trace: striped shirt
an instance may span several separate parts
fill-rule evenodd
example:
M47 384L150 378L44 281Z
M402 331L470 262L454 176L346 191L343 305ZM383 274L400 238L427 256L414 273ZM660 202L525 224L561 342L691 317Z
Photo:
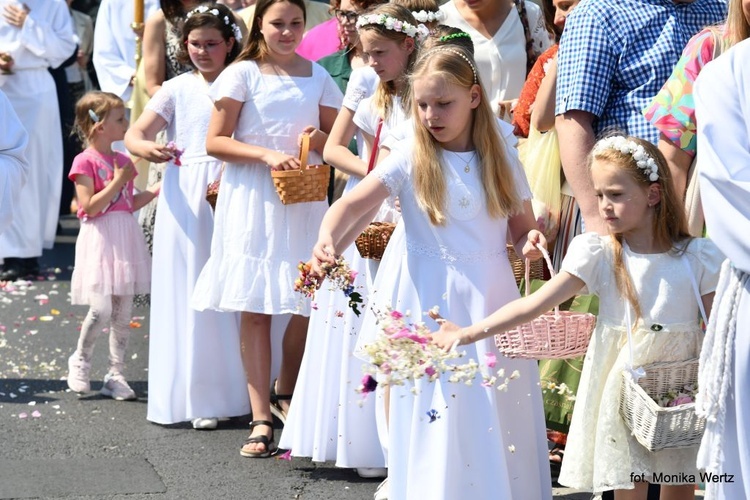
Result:
M722 22L726 14L726 0L697 0L691 3L675 3L670 0L583 0L567 19L559 50L556 104L556 115L572 110L580 110L592 113L598 118L593 123L595 135L614 128L627 134L639 137L654 143L658 141L659 131L645 119L641 110L651 102L671 73L689 39L706 26Z

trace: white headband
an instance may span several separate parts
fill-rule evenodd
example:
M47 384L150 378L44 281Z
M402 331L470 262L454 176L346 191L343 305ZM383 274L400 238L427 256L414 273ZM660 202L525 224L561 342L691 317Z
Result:
M594 156L608 150L614 150L622 153L631 155L638 167L644 171L644 173L651 182L655 182L659 180L658 166L655 160L648 154L643 146L625 138L624 136L613 136L601 140L596 143L592 151Z
M368 25L379 25L383 26L388 30L403 33L412 38L422 41L429 35L429 31L422 23L415 27L411 24L385 14L367 14L359 16L356 24L357 30Z
M186 20L196 14L200 14L209 13L217 17L219 17L221 14L219 10L215 8L210 9L210 8L204 5L200 5L191 11L186 14ZM225 15L223 18L225 25L231 26L235 40L240 43L242 36L241 31L238 25Z

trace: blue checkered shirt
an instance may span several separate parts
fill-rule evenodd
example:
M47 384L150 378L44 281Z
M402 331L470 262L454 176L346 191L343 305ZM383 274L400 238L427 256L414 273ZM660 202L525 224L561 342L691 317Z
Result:
M597 135L612 128L657 143L659 131L645 119L641 110L649 104L667 80L689 39L706 26L722 22L726 14L726 0L697 0L692 3L675 3L670 0L583 0L567 19L559 50L556 104L556 115L571 110L582 110L595 114L594 130Z

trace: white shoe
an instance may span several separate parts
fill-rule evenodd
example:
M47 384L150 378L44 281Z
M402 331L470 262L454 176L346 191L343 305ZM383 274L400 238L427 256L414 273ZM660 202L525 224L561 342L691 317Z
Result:
M125 379L122 374L109 372L105 377L100 393L104 396L113 398L113 399L121 401L138 399L136 395Z
M378 486L374 495L374 500L388 500L389 492L388 478L384 479Z
M90 381L89 376L91 364L81 356L76 353L70 356L68 362L69 370L67 378L67 384L72 391L81 393L90 391Z
M387 477L387 468L371 467L365 467L363 468L356 468L357 474L362 478L383 478Z
M208 418L200 417L192 420L191 422L194 429L199 430L212 430L217 428L218 422L218 418Z

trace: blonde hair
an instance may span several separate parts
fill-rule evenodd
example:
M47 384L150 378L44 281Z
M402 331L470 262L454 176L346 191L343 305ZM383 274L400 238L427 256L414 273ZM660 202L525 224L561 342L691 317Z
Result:
M471 136L480 164L482 184L489 216L496 218L507 217L523 211L523 202L516 188L513 172L508 162L504 141L500 135L496 120L477 74L471 55L459 47L437 47L422 54L416 63L410 79L412 83L416 80L427 77L433 80L441 80L447 85L453 85L470 90L476 81L481 93L479 105L472 111ZM418 118L418 103L412 98L412 114L415 118L414 177L414 190L418 204L427 214L433 225L442 225L446 223L445 206L447 188L444 173L444 167L440 158L441 146Z
M730 47L750 37L750 27L743 11L742 0L729 0L726 24L726 30L725 39L727 39L728 45Z
M99 124L105 119L108 113L114 109L122 108L126 107L121 98L113 93L100 91L90 91L82 96L76 104L75 114L75 118L73 126L73 131L86 146L89 142Z
M381 80L373 97L373 102L376 109L381 110L381 119L388 121L393 108L393 98L397 93L394 81L386 82ZM366 14L384 15L415 26L419 24L414 18L410 10L402 5L389 3L379 5L372 10L368 10ZM389 29L381 24L366 24L358 29L360 35L364 31L371 31L384 39L393 41L401 45L409 37L404 33ZM409 116L410 85L403 85L400 93L401 105L406 116ZM416 59L418 51L417 40L413 38L415 46L408 58L404 72L404 76L408 75Z
M652 225L654 243L657 248L669 248L669 251L679 255L684 252L691 238L688 229L684 207L674 188L667 162L656 146L635 136L625 138L643 147L648 155L654 160L658 168L658 180L651 181L644 169L640 168L631 153L624 153L613 148L598 150L595 146L590 157L590 169L594 168L597 161L604 161L617 166L622 170L628 173L634 181L646 189L653 184L658 184L660 189L660 202L653 206L654 214ZM642 311L634 285L623 260L623 236L620 232L612 234L615 280L619 293L629 301L635 313L634 323L642 316Z

